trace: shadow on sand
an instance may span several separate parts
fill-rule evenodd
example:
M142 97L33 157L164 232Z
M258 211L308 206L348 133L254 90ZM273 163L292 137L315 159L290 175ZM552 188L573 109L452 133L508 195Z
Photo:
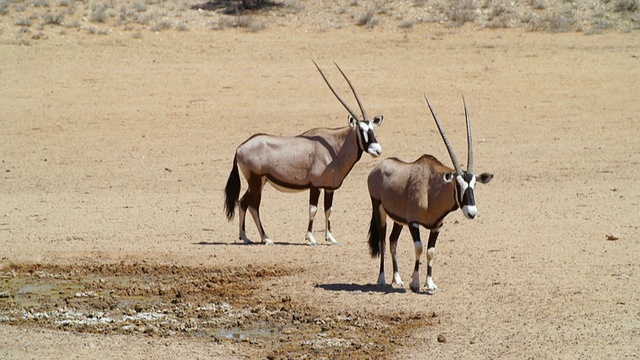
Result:
M375 284L357 284L336 283L332 284L319 284L315 285L316 288L320 288L329 291L361 292L364 293L382 293L386 294L399 293L405 293L408 291L403 288L395 288L391 286L386 285L382 286Z

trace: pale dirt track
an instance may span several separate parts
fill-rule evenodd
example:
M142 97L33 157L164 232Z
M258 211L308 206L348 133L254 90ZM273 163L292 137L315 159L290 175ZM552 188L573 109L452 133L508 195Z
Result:
M282 269L291 273L257 282L256 303L284 299L302 313L330 317L357 316L364 322L386 314L424 322L425 326L412 327L381 353L390 358L638 358L640 354L640 236L637 213L640 202L640 87L640 32L595 35L531 33L518 30L445 29L425 25L406 32L348 28L317 33L276 26L254 33L238 30L149 33L139 39L114 33L108 37L74 34L29 46L0 45L0 254L4 271L34 264L71 266L81 269L103 264L177 265L204 270L245 267ZM347 115L323 82L310 60L315 59L352 104L348 89L331 62L340 64L359 90L370 114L384 114L385 122L377 131L385 155L411 160L429 152L449 164L446 153L422 96L427 93L462 160L466 157L462 93L468 101L474 128L476 170L496 175L490 184L476 187L480 218L467 222L459 212L449 216L438 242L434 278L440 289L432 295L407 291L414 255L409 233L403 232L399 247L400 265L407 292L375 288L379 261L370 258L366 238L370 213L365 177L378 160L365 155L336 194L332 229L341 246L304 246L308 193L284 194L267 187L262 204L263 222L276 246L241 246L237 241L237 221L227 222L222 211L223 191L236 146L256 132L293 135L315 126L346 126ZM287 356L277 350L279 342L215 340L205 336L96 333L23 323L12 325L0 323L0 357L16 359L41 358L258 358ZM348 357L351 349L310 351L297 338L291 348L296 357L307 351L311 356ZM354 348L354 357L382 356L361 337L365 350ZM396 333L371 325L372 334ZM258 238L252 222L247 222L250 237ZM307 340L321 339L323 335L311 334ZM619 240L606 240L612 232ZM316 228L322 228L321 211Z

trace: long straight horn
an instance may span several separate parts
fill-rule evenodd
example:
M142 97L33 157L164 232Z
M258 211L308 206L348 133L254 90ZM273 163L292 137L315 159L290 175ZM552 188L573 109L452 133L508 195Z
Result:
M312 59L313 62L316 67L320 73L324 80L338 100L340 101L345 108L354 118L358 119L358 116L354 110L350 108L344 100L336 91L330 83L323 72L314 60Z
M465 114L467 129L467 139L468 149L467 172L469 173L473 173L473 155L472 134L470 120L470 118L468 110L466 101L463 94L463 101L465 110Z
M438 119L436 114L433 109L426 95L425 94L425 99L431 112L443 140L446 146L450 156L455 168L457 174L460 175L463 173L461 169L460 165L456 157L452 147Z
M334 62L334 63L345 79L349 85L355 97L360 109L362 113L363 119L364 121L369 120L369 119L364 108L361 100L359 96L359 95L346 75L338 65L338 64Z

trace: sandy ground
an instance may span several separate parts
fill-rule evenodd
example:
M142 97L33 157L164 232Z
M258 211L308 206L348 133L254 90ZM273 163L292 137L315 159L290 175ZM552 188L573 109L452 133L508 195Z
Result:
M534 33L517 30L446 29L433 24L402 31L348 27L319 33L279 26L251 33L241 29L174 31L144 34L140 37L115 32L106 37L74 32L28 46L0 44L0 253L4 280L17 276L25 266L56 265L80 269L118 263L185 266L198 270L231 268L286 269L287 275L250 280L257 287L252 306L269 299L286 299L300 309L334 319L345 315L378 321L386 314L420 321L392 332L393 325L345 328L341 338L360 335L361 347L338 349L340 344L307 348L298 337L288 348L277 342L218 339L202 336L66 330L42 321L10 322L7 312L28 313L28 307L10 303L16 294L7 289L0 326L0 353L3 358L283 358L290 357L485 358L640 358L640 232L636 212L640 204L640 87L640 33L607 32L599 35ZM459 211L449 216L439 239L433 277L440 288L434 294L413 294L408 288L415 253L407 230L402 234L399 247L400 269L407 289L375 287L379 261L369 257L366 236L371 212L365 177L379 160L365 155L335 194L333 232L342 245L309 247L304 240L307 222L307 193L283 194L268 186L264 193L261 217L276 246L243 246L237 240L237 220L228 223L223 213L223 191L236 146L258 131L291 136L313 127L347 125L347 115L323 82L310 59L315 59L350 103L355 104L332 62L342 67L359 90L370 114L384 114L385 122L377 131L384 155L413 160L426 152L450 163L422 97L427 93L462 160L466 157L462 94L466 96L473 121L477 172L493 172L493 182L476 187L480 218L468 222ZM391 336L382 348L366 342L367 330L375 341ZM322 217L319 211L316 237L322 239ZM253 222L247 222L250 237L258 238ZM308 340L322 339L321 329Z

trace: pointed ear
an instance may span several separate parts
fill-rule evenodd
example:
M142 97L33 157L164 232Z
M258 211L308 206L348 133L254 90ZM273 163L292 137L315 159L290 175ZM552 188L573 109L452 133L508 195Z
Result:
M376 127L380 126L382 123L384 119L385 118L381 115L377 115L379 116L375 116L373 120L373 126Z
M482 183L482 184L486 184L490 182L493 177L493 174L488 173L484 173L476 177L476 181Z
M358 123L358 119L355 118L351 115L348 116L349 124L352 127L356 127Z

